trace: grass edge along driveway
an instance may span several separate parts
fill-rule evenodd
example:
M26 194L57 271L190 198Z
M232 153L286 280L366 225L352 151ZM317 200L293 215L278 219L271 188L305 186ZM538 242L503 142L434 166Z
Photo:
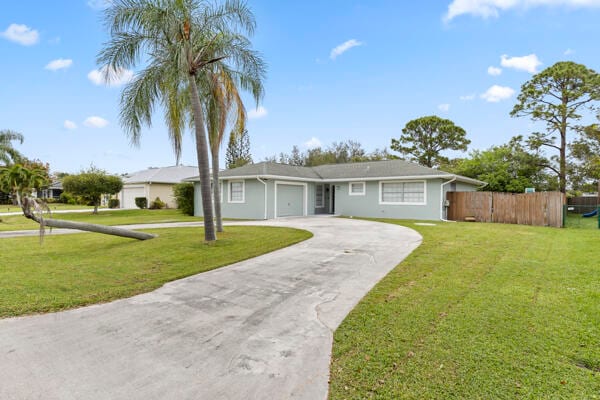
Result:
M331 368L330 399L442 399L503 398L600 399L600 267L600 231L576 230L493 224L445 223L437 222L435 226L418 226L409 221L383 220L416 229L424 238L423 244L383 279L354 309L335 332Z
M147 230L160 235L156 239L141 241L96 234L47 235L41 247L37 237L9 238L0 240L0 252L2 259L0 266L0 318L30 314L56 311L128 297L153 290L167 282L228 265L286 247L312 237L310 232L290 228L247 226L227 226L216 243L204 244L200 228L174 228Z

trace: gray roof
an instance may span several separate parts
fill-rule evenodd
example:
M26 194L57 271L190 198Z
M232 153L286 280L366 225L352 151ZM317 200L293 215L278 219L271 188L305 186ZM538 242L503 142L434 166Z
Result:
M237 168L222 171L218 174L221 179L255 177L275 178L280 177L294 180L315 181L330 181L359 180L385 178L420 178L455 178L459 181L480 185L486 183L481 181L426 167L403 160L384 160L378 161L338 164L330 164L311 167L294 166L270 162L262 162L254 164L250 164ZM198 181L198 176L196 176L188 181Z
M178 165L180 166L174 166L158 168L151 168L130 174L123 179L124 184L143 183L179 183L188 178L193 177L198 175L198 171L197 167Z
M353 179L409 176L413 177L422 176L437 176L441 175L445 176L449 175L448 173L423 166L402 160L387 160L383 161L377 161L341 164L330 164L317 166L312 168L324 179Z
M320 180L321 176L317 174L313 168L268 162L261 162L254 164L248 164L244 166L219 172L219 177L257 176L279 176L312 179Z

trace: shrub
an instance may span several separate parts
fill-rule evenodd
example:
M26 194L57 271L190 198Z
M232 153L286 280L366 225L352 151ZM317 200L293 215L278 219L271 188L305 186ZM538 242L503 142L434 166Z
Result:
M62 203L67 204L75 204L75 198L68 192L62 192L59 197L59 201Z
M143 209L147 208L148 204L147 199L144 197L136 197L135 199L135 203L138 208Z
M177 208L187 215L194 216L194 187L193 183L181 183L174 186L174 193L176 200L177 204Z
M120 203L119 199L114 198L110 198L108 202L108 207L112 209L119 208L120 204Z
M166 205L158 196L154 201L150 203L150 209L160 209L165 208Z

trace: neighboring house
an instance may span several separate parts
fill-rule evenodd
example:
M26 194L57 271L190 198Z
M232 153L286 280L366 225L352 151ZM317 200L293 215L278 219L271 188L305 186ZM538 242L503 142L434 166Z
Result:
M54 199L58 200L63 192L62 181L56 180L51 183L48 187L38 190L37 197L44 199Z
M7 193L0 191L0 204L12 204L12 200L11 196Z
M446 207L444 194L448 191L473 191L486 184L481 181L425 167L401 160L324 165L315 167L304 167L266 162L258 163L220 172L220 178L222 216L228 218L255 219L268 219L289 216L302 216L320 214L334 214L350 216L432 220L445 218ZM199 179L196 177L188 180L195 181L195 215L202 216Z
M180 165L161 168L151 168L128 175L123 178L124 185L122 190L118 195L121 208L136 208L135 198L140 197L145 197L149 204L158 197L164 202L168 208L176 208L177 206L173 191L173 186L188 178L199 175L197 167L183 166Z

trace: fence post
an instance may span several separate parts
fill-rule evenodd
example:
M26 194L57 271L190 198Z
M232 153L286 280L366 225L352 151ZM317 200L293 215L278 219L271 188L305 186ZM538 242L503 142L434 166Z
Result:
M567 204L563 204L562 221L562 227L564 228L566 227L566 223L567 209L568 205Z

